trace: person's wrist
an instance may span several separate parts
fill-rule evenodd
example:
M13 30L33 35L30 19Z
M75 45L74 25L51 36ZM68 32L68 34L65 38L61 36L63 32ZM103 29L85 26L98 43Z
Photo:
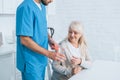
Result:
M50 53L50 51L46 51L45 56L49 57Z
M47 57L53 60L54 60L54 55L52 54L55 54L51 51L49 51L47 55Z
M78 65L81 65L82 61L81 57L80 60L80 61Z

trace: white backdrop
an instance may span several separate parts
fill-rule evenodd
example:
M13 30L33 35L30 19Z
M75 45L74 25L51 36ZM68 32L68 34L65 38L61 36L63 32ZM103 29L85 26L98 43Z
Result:
M67 33L68 26L72 20L77 20L81 21L84 25L84 30L87 40L90 54L91 54L94 59L114 60L120 61L120 36L119 38L120 32L120 0L83 0L56 0L56 4L55 11L56 14L52 15L49 15L48 18L49 23L47 24L51 27L53 27L55 28L55 32L54 39L58 42L64 38L66 37Z

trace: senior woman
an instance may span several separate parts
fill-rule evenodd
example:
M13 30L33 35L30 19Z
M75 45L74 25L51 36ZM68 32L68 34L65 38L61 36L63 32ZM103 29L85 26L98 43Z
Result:
M68 37L62 41L60 42L60 46L59 51L64 54L65 54L66 58L66 61L62 62L53 61L52 65L53 71L52 77L51 80L68 80L72 75L76 74L82 70L82 69L86 69L90 67L91 65L91 59L89 55L88 56L87 45L84 37L83 30L83 26L80 22L76 21L74 21L70 24L68 32Z

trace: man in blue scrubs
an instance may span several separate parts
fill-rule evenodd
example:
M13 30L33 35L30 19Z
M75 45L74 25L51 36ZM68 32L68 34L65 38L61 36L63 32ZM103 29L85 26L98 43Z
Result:
M63 61L65 59L64 55L57 52L48 51L48 43L50 44L51 48L55 49L57 46L57 45L48 34L47 31L46 11L46 10L45 6L49 4L53 0L25 0L18 6L16 14L16 26L17 44L17 67L21 72L22 76L22 80L44 80L45 74L45 69L48 61L47 57L51 59L59 61Z

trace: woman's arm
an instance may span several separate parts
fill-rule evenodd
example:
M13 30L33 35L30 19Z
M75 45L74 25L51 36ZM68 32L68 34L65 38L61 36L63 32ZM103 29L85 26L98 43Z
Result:
M66 67L63 62L60 62L54 61L52 65L53 70L63 75L67 75L71 74L72 70L70 67Z
M67 60L63 62L58 61L60 62L54 61L53 60L52 66L53 70L59 73L64 75L68 75L71 74L72 70L70 66L66 67L66 63L65 62L69 59L65 59ZM66 54L63 48L60 46L59 52L65 55L66 57L66 58L68 57L64 54Z
M81 67L86 68L90 68L92 66L92 62L91 57L87 52L84 57L80 58L82 59L82 61L80 65Z
M85 54L85 55L80 58L79 58L72 56L71 63L76 66L79 65L83 68L87 68L91 67L91 63L92 64L90 56L87 54Z

